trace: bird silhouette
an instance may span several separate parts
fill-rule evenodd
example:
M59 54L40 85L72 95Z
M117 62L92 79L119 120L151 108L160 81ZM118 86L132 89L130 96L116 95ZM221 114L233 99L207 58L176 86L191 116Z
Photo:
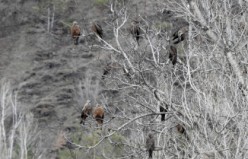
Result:
M139 22L137 21L133 21L131 25L131 33L136 40L138 45L139 45L139 41L141 32L141 30L139 26Z
M149 133L147 138L146 139L146 148L148 152L149 158L150 159L152 159L154 148L155 150L155 141L153 135L150 133Z
M93 23L91 29L94 33L96 33L102 40L103 36L103 29L102 28L98 23L94 22Z
M166 108L164 108L161 104L160 107L160 112L163 113L168 111L168 105L166 103ZM165 121L165 114L161 114L161 121Z
M185 26L181 28L180 29L173 33L172 38L172 40L173 44L177 44L184 40L185 38L186 40L186 36L188 31L188 26Z
M177 50L175 46L171 45L170 47L169 54L169 58L173 65L175 65L177 62Z

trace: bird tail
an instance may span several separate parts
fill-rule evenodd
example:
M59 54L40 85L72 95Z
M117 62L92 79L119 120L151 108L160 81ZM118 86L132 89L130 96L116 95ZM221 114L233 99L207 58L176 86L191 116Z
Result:
M79 43L79 37L77 37L74 42L75 45L78 45Z
M153 159L152 158L153 153L152 155L153 151L154 150L149 150L148 153L149 151L149 159Z
M168 109L166 105L166 110L164 107L160 106L160 112L167 112ZM165 121L165 114L161 114L161 121Z
M106 70L103 71L102 80L104 80L106 75L110 72Z
M137 45L139 46L140 45L139 42L139 36L136 37Z
M84 126L84 121L82 120L81 119L80 124L83 124Z
M161 114L161 121L165 121L165 114Z

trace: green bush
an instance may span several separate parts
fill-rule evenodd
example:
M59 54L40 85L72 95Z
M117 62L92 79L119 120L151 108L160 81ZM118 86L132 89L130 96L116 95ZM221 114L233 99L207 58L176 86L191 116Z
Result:
M59 150L58 155L59 153L59 159L73 159L73 157L69 150L67 149L62 149L64 150Z
M115 145L116 146L112 146L113 150L114 153L115 151L115 157L120 156L122 155L124 146L123 144L124 142L125 141L123 136L119 134L115 133L117 134L115 134L110 138Z
M172 28L172 24L168 22L158 22L160 23L156 23L155 26L157 29L166 30L168 30Z
M124 141L125 141L123 136L120 134L116 133L110 137L102 142L102 143L95 148L88 152L84 148L80 149L75 149L70 152L67 148L59 150L58 155L61 159L68 159L73 158L72 155L79 156L83 158L85 158L92 159L90 158L101 159L102 157L102 152L109 155L107 156L111 158L116 158L120 157L123 153L124 145L123 146ZM79 130L78 131L78 132L73 133L70 137L73 142L80 145L88 147L95 145L101 138L100 134L100 130L97 130L91 133L87 133L87 134Z
M107 4L108 0L95 0L94 4L95 3L97 5L102 6L106 4Z

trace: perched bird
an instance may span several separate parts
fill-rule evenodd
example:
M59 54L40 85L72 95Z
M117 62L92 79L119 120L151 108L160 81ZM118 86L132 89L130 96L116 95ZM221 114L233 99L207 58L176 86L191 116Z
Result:
M71 28L71 35L74 41L74 45L78 45L79 41L79 36L81 35L81 31L79 26L77 22L75 21L74 21Z
M182 134L186 133L185 132L185 129L182 125L178 124L176 126L178 132Z
M176 126L177 130L180 134L184 135L187 140L189 141L190 139L186 131L186 130L182 125L178 124Z
M83 124L83 126L86 119L89 115L91 115L92 110L92 106L90 105L91 101L89 100L87 100L82 110L81 115L81 120L80 124Z
M102 39L103 37L103 32L102 28L98 23L94 22L93 21L91 28L92 31L96 34Z
M146 139L146 148L148 152L149 156L149 159L152 159L153 152L155 148L155 141L153 135L150 133L149 133L147 138Z
M102 81L103 79L104 81L106 74L107 76L110 72L112 68L111 64L112 66L112 63L108 63L103 69Z
M92 113L93 117L97 122L99 125L102 125L104 120L104 110L103 106L99 105L98 105L93 109Z
M172 40L173 44L177 44L184 40L186 37L188 30L188 26L185 26L181 28L180 29L173 33L172 38Z
M139 41L141 32L141 30L139 26L139 22L137 21L133 21L131 25L131 31L130 29L131 33L136 40L138 45L139 45Z
M84 123L87 117L91 115L92 115L92 116L97 122L97 124L101 125L103 124L104 116L104 110L103 106L99 105L98 105L93 108L90 104L91 103L90 100L87 100L87 101L84 106L81 114L81 120L80 124L83 124L84 126Z
M164 108L164 107L160 105L160 113L163 113L168 111L168 105L166 103L166 108ZM165 114L161 114L161 121L165 121Z
M173 65L175 65L177 61L177 50L175 46L171 45L170 47L169 54L169 58Z
M156 99L156 100L161 101L161 98L159 94L158 90L155 89L153 92Z
M103 69L102 81L103 80L104 80L106 76L110 73L111 73L112 70L113 72L121 68L120 64L116 62L111 62L107 63L107 64Z
M159 103L159 107L160 113L163 113L168 111L168 105L162 101L162 100L159 94L158 90L155 89L153 92L156 99ZM161 114L161 121L165 121L165 114ZM165 107L161 106L164 105L165 105Z

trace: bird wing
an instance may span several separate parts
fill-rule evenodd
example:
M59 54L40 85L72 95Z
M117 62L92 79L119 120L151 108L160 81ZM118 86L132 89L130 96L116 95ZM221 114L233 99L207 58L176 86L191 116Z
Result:
M98 31L101 32L103 31L101 26L100 25L96 23L95 25Z
M146 148L149 149L154 149L155 147L155 142L153 138L148 138L146 141Z
M79 25L76 25L75 28L75 33L76 35L80 35L81 30L80 29Z
M75 36L79 36L80 34L80 27L78 25L74 25L73 27L72 25L71 32L72 36L74 37Z
M176 47L172 46L170 46L170 49L169 58L172 62L173 65L176 64L177 60L177 51Z

